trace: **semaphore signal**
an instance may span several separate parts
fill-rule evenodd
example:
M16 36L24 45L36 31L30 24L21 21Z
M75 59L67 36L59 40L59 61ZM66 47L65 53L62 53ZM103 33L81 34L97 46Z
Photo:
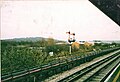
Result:
M70 31L65 33L70 35L68 37L68 42L71 43L71 42L75 42L75 33L70 33ZM72 37L73 38L70 37L71 35Z

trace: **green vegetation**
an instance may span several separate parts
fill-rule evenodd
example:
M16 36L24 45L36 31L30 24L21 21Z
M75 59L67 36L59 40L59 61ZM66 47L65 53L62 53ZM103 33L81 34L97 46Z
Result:
M28 70L30 68L36 67L40 67L42 65L59 60L66 60L66 59L71 57L83 55L92 51L96 51L106 49L112 47L118 46L118 44L114 43L110 45L111 44L106 44L102 43L98 44L97 43L93 46L89 46L87 47L83 45L80 45L79 49L77 48L76 50L75 47L72 51L72 54L69 54L69 44L64 43L66 42L61 42L64 44L56 44L56 41L54 39L50 38L47 40L43 39L39 41L34 42L20 41L22 42L12 41L2 40L1 43L1 57L2 70L2 74L4 74L18 71L23 70ZM50 53L50 52L53 52L51 56Z

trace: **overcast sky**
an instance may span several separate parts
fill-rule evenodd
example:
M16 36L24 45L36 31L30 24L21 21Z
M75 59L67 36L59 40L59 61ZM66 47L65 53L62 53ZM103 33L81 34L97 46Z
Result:
M15 38L28 37L52 37L57 39L66 40L67 40L68 36L66 33L68 31L75 32L77 41L78 40L120 40L120 27L108 17L97 8L91 3L87 0L73 1L57 1L53 0L55 1L4 1L2 2L1 11L1 39Z

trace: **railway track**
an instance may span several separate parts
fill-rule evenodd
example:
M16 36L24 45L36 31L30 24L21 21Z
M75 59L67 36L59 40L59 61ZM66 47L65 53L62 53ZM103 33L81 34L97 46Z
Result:
M106 79L104 78L107 78L107 73L108 75L110 71L115 68L115 67L119 62L120 64L120 50L119 52L108 57L104 59L89 66L88 67L78 71L77 72L73 74L58 81L59 82L102 82Z
M64 69L64 71L69 69L71 65L71 67L78 65L78 63L81 64L85 62L87 62L93 59L94 58L105 55L106 54L111 52L111 53L113 52L114 54L114 51L117 52L116 50L119 50L120 48L114 48L112 49L104 50L100 52L96 52L91 54L86 55L83 57L81 57L73 58L69 60L69 58L67 62L65 61L60 62L53 64L48 64L40 67L36 67L28 70L18 71L20 72L14 72L10 74L8 74L2 75L2 82L11 82L9 81L14 82L12 81L17 82L33 82L44 81L44 80L52 75L56 74L63 71ZM89 67L86 68L89 70ZM111 57L113 57L112 55ZM55 80L54 82L56 82ZM106 60L107 62L107 59Z
M120 58L116 59L113 63L107 65L103 68L101 69L92 76L90 78L86 79L86 82L101 82L105 81L106 78L109 73L111 73L111 72L118 64L119 62L120 64Z

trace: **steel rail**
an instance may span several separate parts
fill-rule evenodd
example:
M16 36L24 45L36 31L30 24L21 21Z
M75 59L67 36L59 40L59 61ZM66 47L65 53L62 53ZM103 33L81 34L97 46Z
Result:
M95 63L92 65L87 67L87 68L80 70L73 74L58 81L59 82L71 82L75 81L86 74L94 69L95 69L100 66L100 68L102 64L103 64L114 57L116 58L117 57L115 56L120 57L116 55L118 54L113 54L113 55L100 61ZM82 82L84 81L79 81Z

